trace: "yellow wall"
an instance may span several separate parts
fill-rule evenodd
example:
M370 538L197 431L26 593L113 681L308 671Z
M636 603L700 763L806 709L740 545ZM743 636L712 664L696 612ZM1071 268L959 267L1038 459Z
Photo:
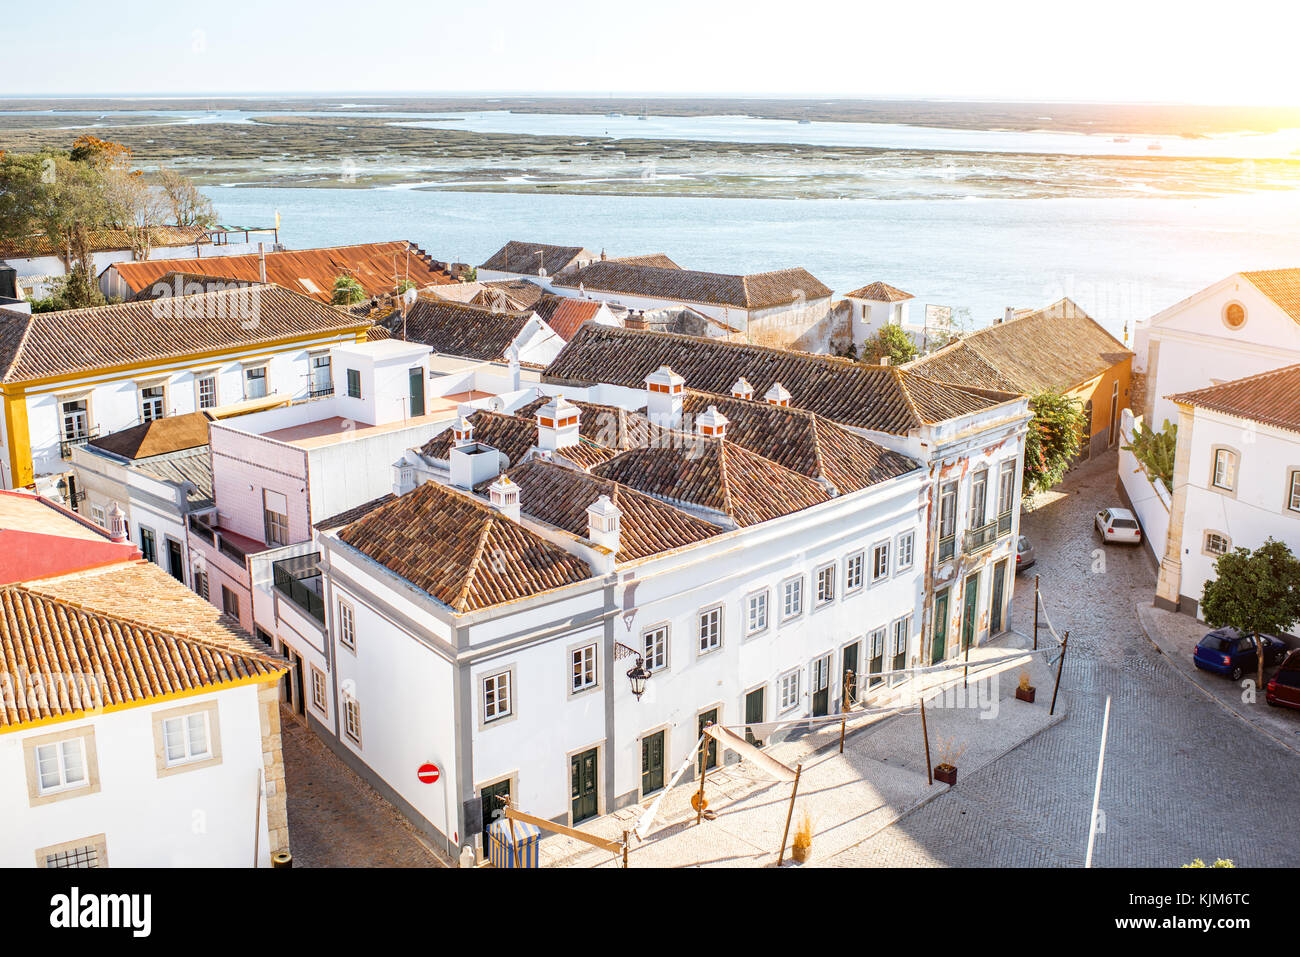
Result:
M1113 385L1117 380L1119 384L1119 397L1118 408L1120 413L1131 405L1132 375L1132 357L1126 357L1124 360L1112 367L1100 376L1087 382L1068 393L1083 403L1091 401L1093 405L1093 415L1089 438L1104 436L1110 425L1110 407ZM1116 424L1118 429L1119 414L1116 415Z

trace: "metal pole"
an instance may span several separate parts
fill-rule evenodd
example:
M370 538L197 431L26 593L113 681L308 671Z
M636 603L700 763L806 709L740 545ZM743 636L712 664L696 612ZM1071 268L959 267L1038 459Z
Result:
M628 856L629 832L624 829L623 836L622 865L623 869L627 869L628 865Z
M783 840L778 859L778 867L783 865L784 852L788 838L788 834L789 830L801 773L802 765L800 762L796 769L796 776L794 781L783 834Z
M849 690L852 671L845 670L842 691L842 714L847 715L849 704ZM839 745L839 753L843 754L847 719L845 716L841 723L841 731Z
M1058 667L1049 715L1053 715L1063 669L1063 664L1068 643L1069 631L1067 630L1063 636L1060 658L1058 662Z
M933 775L931 761L931 755L928 737L928 731L923 698L920 704L924 740L925 744L926 764L928 786L932 786L933 782Z
M1039 604L1039 576L1036 572L1035 577L1035 602L1034 613L1033 636L1033 649L1038 650Z
M697 796L697 825L701 823L704 806L704 792L705 778L707 773L706 760L709 737L706 731L701 737L698 769L700 778ZM711 722L704 727L711 726Z

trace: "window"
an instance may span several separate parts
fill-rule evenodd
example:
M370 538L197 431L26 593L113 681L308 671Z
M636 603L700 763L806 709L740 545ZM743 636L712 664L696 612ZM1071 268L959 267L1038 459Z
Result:
M747 602L746 635L754 635L766 630L768 625L768 591L765 589L748 596Z
M958 486L956 481L944 483L940 491L938 560L944 561L953 557L955 546L956 503Z
M575 650L571 654L571 691L575 693L595 687L597 683L596 672L596 644L590 644Z
M347 369L347 393L349 397L361 399L361 379L359 370L354 369Z
M845 561L845 593L856 591L862 587L865 556L863 552L859 551L847 557Z
M105 834L95 836L39 849L36 853L37 866L41 868L54 869L65 869L101 868L107 866Z
M320 396L329 394L333 392L331 366L331 358L329 354L315 356L311 358L310 396Z
M973 530L981 527L985 524L988 475L988 469L983 469L973 476L970 495L967 520L967 528Z
M313 665L310 669L311 676L312 698L313 706L323 714L328 714L326 699L326 685L325 674L319 669Z
M1225 448L1219 448L1214 451L1214 464L1212 478L1212 483L1215 487L1229 491L1234 491L1237 468L1237 456L1235 452Z
M705 653L714 650L721 646L722 614L722 606L718 605L705 610L699 614L699 653Z
M914 560L914 532L909 531L898 536L897 542L895 564L895 571L900 572L911 568Z
M643 636L645 667L652 672L663 670L667 665L668 639L668 625L662 625L645 632Z
M781 712L786 712L796 707L799 703L800 669L795 669L782 675L779 680L779 707Z
M90 508L92 520L94 523L102 528L106 528L106 516L104 508L98 505L92 504Z
M1227 553L1230 549L1230 542L1227 536L1217 532L1211 531L1205 532L1204 553L1214 556L1219 556Z
M196 380L197 394L197 409L202 410L216 407L218 403L217 378L214 373L200 377Z
M234 617L239 618L240 610L239 596L225 585L222 585L222 606L225 613Z
M83 796L100 792L100 783L97 763L94 725L83 725L28 738L21 742L24 758L29 805L34 807L65 800L74 800Z
M169 767L211 757L208 730L208 716L205 711L182 716L170 718L163 721L163 733L165 761Z
M63 401L60 405L62 428L62 437L66 442L89 438L89 413L87 399Z
M1288 492L1288 509L1295 511L1300 511L1300 470L1293 470L1289 473Z
M1010 533L1015 503L1016 459L1011 459L1002 463L1000 467L998 495L998 510L999 534Z
M204 599L210 601L209 586L209 581L206 572L196 567L193 569L192 576L194 591Z
M816 601L819 606L832 602L834 598L836 571L835 565L831 564L818 569L816 576Z
M798 616L802 613L802 588L803 580L801 576L783 582L783 597L782 620L788 620Z
M263 492L264 504L264 524L266 545L274 547L289 544L289 533L287 511L287 495L270 490L264 488Z
M1230 329L1235 330L1239 329L1245 324L1246 318L1246 311L1244 307L1241 303L1233 301L1227 304L1222 311L1222 322Z
M361 730L359 704L355 698L344 697L344 722L346 735L353 741L359 745L361 744Z
M896 658L905 655L911 630L912 616L908 615L895 622L893 626L893 632L892 653Z
M267 370L266 366L249 367L244 370L244 381L245 399L253 399L265 397L268 393Z
M151 562L157 562L156 536L153 530L144 526L139 527L140 536L141 552L144 559Z
M484 721L489 722L511 715L512 711L511 690L511 674L507 671L484 678L483 685Z
M165 417L165 386L157 386L140 389L141 423L147 423Z
M38 792L42 795L86 786L89 782L85 756L85 739L76 737L64 741L36 746L35 750L38 779Z
M353 607L341 598L338 603L339 623L339 638L341 643L349 649L355 651L356 646L355 639L355 624Z
M881 581L889 576L889 559L890 543L887 541L876 544L872 549L872 562L871 571L873 583Z

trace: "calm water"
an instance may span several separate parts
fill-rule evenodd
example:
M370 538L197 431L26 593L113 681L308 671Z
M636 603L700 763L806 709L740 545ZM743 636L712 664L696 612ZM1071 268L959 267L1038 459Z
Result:
M884 280L916 295L912 317L920 319L920 302L970 309L973 326L985 325L1008 306L1037 306L1069 294L1114 334L1236 270L1300 266L1300 193L1289 192L1210 199L887 200L768 200L697 198L597 197L445 191L219 187L208 189L224 223L270 224L277 209L282 217L281 240L291 248L400 239L411 239L436 259L480 263L508 239L605 248L612 256L665 251L684 267L727 272L751 272L802 265L839 294L874 280Z

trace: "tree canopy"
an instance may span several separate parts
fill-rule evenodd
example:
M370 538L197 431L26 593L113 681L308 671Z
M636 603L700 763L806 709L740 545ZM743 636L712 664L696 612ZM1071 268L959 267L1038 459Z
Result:
M364 301L367 297L365 290L358 280L346 274L337 276L333 282L331 300L334 305L353 305Z
M1051 392L1042 392L1030 398L1029 405L1033 416L1027 431L1022 486L1022 494L1027 497L1037 492L1047 491L1060 481L1079 450L1086 421L1083 405L1078 399Z
M890 365L901 365L916 358L919 352L910 335L898 325L888 322L876 334L864 341L861 356L862 361L868 364L878 364L882 358L887 357Z
M1258 683L1263 684L1263 650L1258 635L1285 633L1300 617L1300 564L1286 544L1271 538L1253 551L1240 547L1218 557L1215 566L1215 578L1207 581L1203 588L1201 611L1207 623L1213 627L1234 627L1240 634L1256 636Z

